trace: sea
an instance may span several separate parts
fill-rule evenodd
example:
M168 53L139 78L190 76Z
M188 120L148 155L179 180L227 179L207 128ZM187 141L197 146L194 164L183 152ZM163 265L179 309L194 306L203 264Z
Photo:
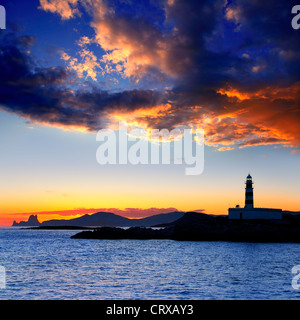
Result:
M78 230L37 230L14 228L0 228L0 271L2 275L0 286L0 300L155 300L161 299L166 300L272 300L276 299L293 300L300 299L300 290L297 285L297 274L292 273L293 267L300 265L300 243L252 243L212 241L208 242L161 240L116 240L70 239Z

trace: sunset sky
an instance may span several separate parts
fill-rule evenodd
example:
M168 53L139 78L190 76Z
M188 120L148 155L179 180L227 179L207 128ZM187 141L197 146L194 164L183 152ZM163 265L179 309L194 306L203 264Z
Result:
M254 182L254 206L300 211L300 29L294 30L291 25L291 10L296 1L199 0L195 1L163 0L7 0L0 2L6 9L7 28L0 33L0 226L11 225L13 221L27 220L30 213L37 213L40 221L61 218L68 218L104 210L134 218L139 218L160 212L198 210L213 214L226 214L229 206L244 205L244 184L246 176L251 172ZM99 143L96 138L97 130L115 127L120 119L147 129L167 129L192 124L205 131L205 155L204 170L201 175L186 176L183 165L99 165L96 160L96 153Z

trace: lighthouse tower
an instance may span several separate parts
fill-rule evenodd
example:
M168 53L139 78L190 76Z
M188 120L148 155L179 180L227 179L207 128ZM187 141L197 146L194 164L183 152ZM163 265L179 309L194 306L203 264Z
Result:
M253 183L252 178L250 174L248 174L245 184L246 184L245 191L245 208L252 208L254 207L253 202Z
M246 179L245 196L245 207L241 208L238 204L235 208L228 208L228 218L234 220L259 220L263 219L268 220L282 220L283 212L282 214L282 209L264 208L254 208L253 193L253 183L251 175L249 174Z

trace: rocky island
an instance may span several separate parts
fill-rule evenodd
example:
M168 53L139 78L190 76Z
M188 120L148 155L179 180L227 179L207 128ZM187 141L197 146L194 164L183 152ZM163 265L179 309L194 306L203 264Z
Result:
M36 227L40 226L40 221L39 223L37 215L30 215L28 219L28 221L22 221L18 222L14 221L12 225L14 227L25 227L29 226L32 227Z

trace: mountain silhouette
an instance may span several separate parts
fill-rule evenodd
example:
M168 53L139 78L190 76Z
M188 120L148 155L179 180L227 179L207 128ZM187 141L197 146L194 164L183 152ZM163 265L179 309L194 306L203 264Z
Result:
M81 217L67 220L68 219L57 219L45 221L41 223L37 223L33 224L32 215L27 222L22 222L18 223L14 222L13 226L29 226L52 227L100 227L104 226L111 227L148 227L163 224L167 224L175 221L183 216L184 212L175 211L170 213L154 215L146 218L138 219L130 219L108 212L99 212L92 214L87 214Z

